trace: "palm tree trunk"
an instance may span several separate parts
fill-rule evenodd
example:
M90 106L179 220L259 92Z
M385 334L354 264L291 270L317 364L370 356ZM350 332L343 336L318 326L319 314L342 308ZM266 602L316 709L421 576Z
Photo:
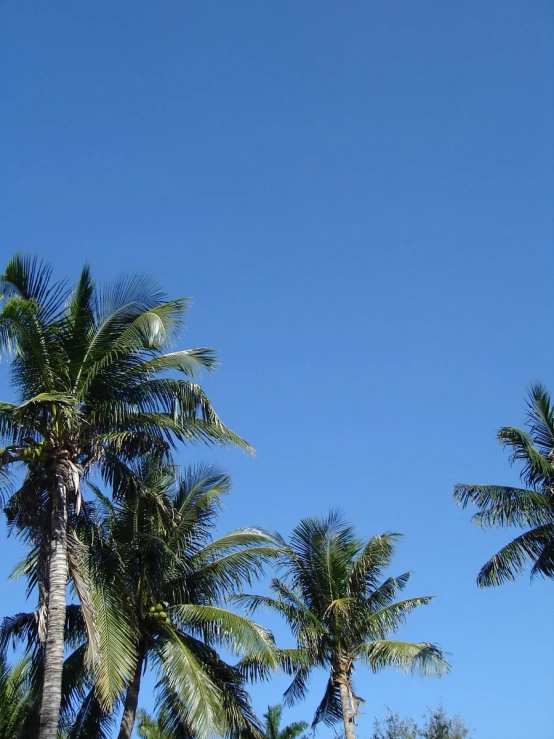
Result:
M345 739L355 739L354 720L351 701L351 689L349 689L350 679L346 673L340 673L336 678L339 688L341 707L343 718Z
M62 470L57 469L52 497L51 530L49 549L48 578L48 598L46 624L44 676L40 714L39 739L56 739L57 735L61 700L64 653L64 631L66 615L66 591L68 571L67 552L67 486Z
M137 662L132 680L127 689L124 708L118 739L131 739L136 716L142 671L142 668L145 656L145 650L143 646L140 646L138 651Z

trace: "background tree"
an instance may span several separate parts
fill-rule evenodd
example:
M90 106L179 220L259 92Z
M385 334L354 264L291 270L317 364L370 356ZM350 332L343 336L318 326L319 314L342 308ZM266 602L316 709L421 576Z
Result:
M514 580L527 566L531 565L531 578L540 575L550 578L554 577L554 411L549 393L541 384L531 386L527 403L527 431L511 427L502 428L497 434L500 442L511 451L511 462L517 462L523 465L521 476L528 488L524 489L505 486L460 484L454 487L454 498L464 509L471 503L480 509L471 519L479 527L513 527L527 529L506 545L483 566L476 580L480 586L493 586Z
M184 321L187 299L168 300L153 281L143 276L126 277L98 290L87 265L73 290L51 280L51 269L35 258L17 255L10 260L0 280L0 355L12 354L11 375L18 398L18 403L0 402L0 432L6 446L0 451L1 482L13 466L25 465L25 481L9 501L13 525L20 530L41 521L43 525L38 542L39 634L44 643L44 677L40 739L56 739L61 693L66 586L68 574L68 512L81 510L81 479L98 466L107 482L114 484L125 474L125 467L136 455L151 451L167 457L173 442L199 440L248 446L221 423L204 393L192 380L198 369L215 367L214 353L205 349L167 352ZM186 379L161 376L168 370L185 375ZM93 627L94 613L86 619L87 627ZM126 678L130 664L121 665ZM91 632L89 644L96 642Z
M322 721L331 724L342 718L346 739L353 739L355 722L361 698L355 694L352 676L356 662L362 662L375 672L388 666L423 674L440 674L447 669L447 663L439 648L429 642L411 643L390 640L386 638L403 624L407 615L415 608L430 602L430 596L395 601L396 595L408 583L410 572L381 581L385 569L390 565L399 534L388 534L372 537L366 544L356 536L354 528L343 521L339 514L333 512L325 519L305 518L294 529L288 546L284 544L279 563L284 578L271 580L271 589L275 597L244 595L240 599L252 611L263 605L278 612L286 619L296 638L298 647L295 657L298 665L293 681L284 695L286 705L306 697L308 676L316 667L329 670L329 678L324 696L314 716L313 726Z
M17 661L12 667L8 664L3 654L0 658L0 739L23 739L27 736L24 730L26 715L33 710L34 697L31 690L30 661L28 657Z
M144 710L139 710L137 713L137 736L141 739L173 739L169 734L165 726L164 716L153 717Z
M281 704L273 706L268 706L268 710L264 717L265 721L264 728L264 733L265 739L297 739L308 728L308 724L302 721L289 724L282 728L281 727L282 714L283 708Z
M427 711L423 723L420 727L416 721L408 717L403 717L389 709L384 719L377 719L374 724L374 729L371 739L467 739L472 732L459 715L448 717L443 707Z
M422 739L467 739L471 733L470 729L459 715L448 717L443 707L442 706L433 710L429 710L425 717L424 723L419 733Z

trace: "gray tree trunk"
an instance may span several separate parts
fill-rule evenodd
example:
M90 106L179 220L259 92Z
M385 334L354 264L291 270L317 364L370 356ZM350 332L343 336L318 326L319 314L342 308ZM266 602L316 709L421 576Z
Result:
M145 653L143 647L139 647L136 667L132 680L127 689L124 708L118 739L131 739L136 716L142 671Z
M343 718L345 739L355 739L354 718L351 701L351 690L349 690L350 678L344 673L337 676L337 680L339 687L342 714Z
M48 602L47 607L44 674L40 715L39 739L56 739L57 735L61 700L64 653L64 631L66 615L66 590L68 573L67 550L67 485L61 470L57 470L55 486L52 492L51 536L49 547L48 580Z

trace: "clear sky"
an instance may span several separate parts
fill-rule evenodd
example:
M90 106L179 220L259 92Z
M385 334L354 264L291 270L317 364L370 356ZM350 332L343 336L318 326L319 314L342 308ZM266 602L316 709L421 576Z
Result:
M414 569L411 595L437 594L437 600L412 616L403 637L435 641L452 654L452 675L437 681L357 671L357 692L368 700L358 733L365 738L384 706L417 716L440 701L474 725L477 739L553 739L553 582L527 582L481 592L473 581L480 566L511 534L478 532L450 500L455 482L518 482L494 436L498 426L522 424L525 386L539 378L554 390L552 335L554 23L551 3L541 0L430 0L419 2L301 0L25 2L4 3L0 15L1 114L0 215L3 263L15 249L47 256L60 276L74 278L86 258L100 279L130 269L151 272L172 295L192 295L194 304L183 346L211 345L221 352L221 371L205 383L221 416L257 447L255 460L236 452L188 451L181 459L218 459L236 480L221 529L256 523L288 533L302 515L322 515L339 504L365 537L391 529L406 533L394 570ZM0 596L5 614L25 607L19 585L4 582L17 551L14 542L2 540ZM252 689L258 711L280 699L283 680ZM310 700L284 716L310 718L319 699L317 679ZM2 395L9 395L4 364L0 369ZM144 690L143 705L152 706L151 690Z

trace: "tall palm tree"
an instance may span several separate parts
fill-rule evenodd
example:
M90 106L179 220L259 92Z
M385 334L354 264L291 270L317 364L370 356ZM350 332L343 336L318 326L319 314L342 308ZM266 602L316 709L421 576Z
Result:
M187 731L196 737L203 737L210 733L224 735L259 736L259 726L251 709L241 670L226 663L216 651L220 646L265 670L279 668L279 656L270 633L250 620L231 611L225 605L226 598L256 577L267 559L277 555L274 539L256 527L239 529L214 539L213 532L223 497L231 487L229 478L212 467L200 466L187 470L181 478L176 478L172 468L160 466L156 460L148 458L136 465L133 481L119 501L110 502L97 489L102 515L101 524L94 534L89 581L100 585L100 589L124 596L118 608L127 612L133 635L133 673L125 691L119 739L130 739L135 722L142 676L148 665L158 676L158 707L168 731ZM100 613L106 621L109 638L105 643L111 670L118 672L127 648L126 642L121 643L119 623L111 620L111 602L106 600L106 609Z
M10 667L3 654L0 658L0 739L25 739L24 726L26 715L33 707L33 699L30 684L29 658L23 658Z
M511 451L511 462L519 462L523 465L521 476L526 488L504 486L459 484L454 487L454 499L464 508L471 504L475 505L479 510L471 520L480 527L513 527L527 529L506 545L484 565L478 575L477 582L482 587L498 585L515 579L530 564L532 578L538 575L554 578L554 410L549 393L543 385L535 384L530 389L527 404L526 431L511 427L504 427L498 433L498 440Z
M39 739L56 739L61 694L66 585L68 576L68 514L81 508L81 481L97 468L116 490L125 476L125 466L138 454L150 451L166 457L174 442L199 440L248 446L220 421L200 387L192 381L200 368L213 369L216 360L211 350L168 351L185 319L186 299L169 300L148 277L129 276L98 290L86 265L72 291L63 283L53 283L51 269L35 258L17 255L10 260L0 280L0 355L12 354L11 375L18 398L18 403L0 402L0 435L6 442L0 453L0 482L6 483L7 472L15 466L24 465L25 481L11 498L12 524L20 530L31 526L40 540L38 571L40 635L44 642L45 665ZM94 621L92 613L86 620L90 628ZM86 608L86 592L79 593ZM162 376L169 371L182 377ZM74 577L77 588L83 582ZM96 643L91 632L90 645Z
M265 739L297 739L308 728L308 724L302 721L289 724L283 728L280 727L283 708L281 704L273 706L268 706L268 710L264 717L265 721L264 728L264 733Z
M448 668L443 653L431 643L411 643L390 640L386 637L399 628L413 609L430 602L430 596L395 601L396 594L408 583L410 572L381 581L384 569L389 566L399 534L389 534L373 537L365 543L356 536L354 528L346 523L338 513L332 512L326 519L305 518L293 530L289 545L284 547L280 562L283 578L272 579L271 589L275 597L244 595L238 599L252 612L261 606L266 606L281 614L287 621L297 640L298 649L295 659L298 665L295 676L284 697L286 705L306 697L309 674L318 667L330 671L325 695L315 713L312 727L322 720L329 725L342 718L346 739L354 739L356 718L361 698L354 693L352 674L357 661L366 664L375 672L384 668L392 667L423 674L441 674Z

